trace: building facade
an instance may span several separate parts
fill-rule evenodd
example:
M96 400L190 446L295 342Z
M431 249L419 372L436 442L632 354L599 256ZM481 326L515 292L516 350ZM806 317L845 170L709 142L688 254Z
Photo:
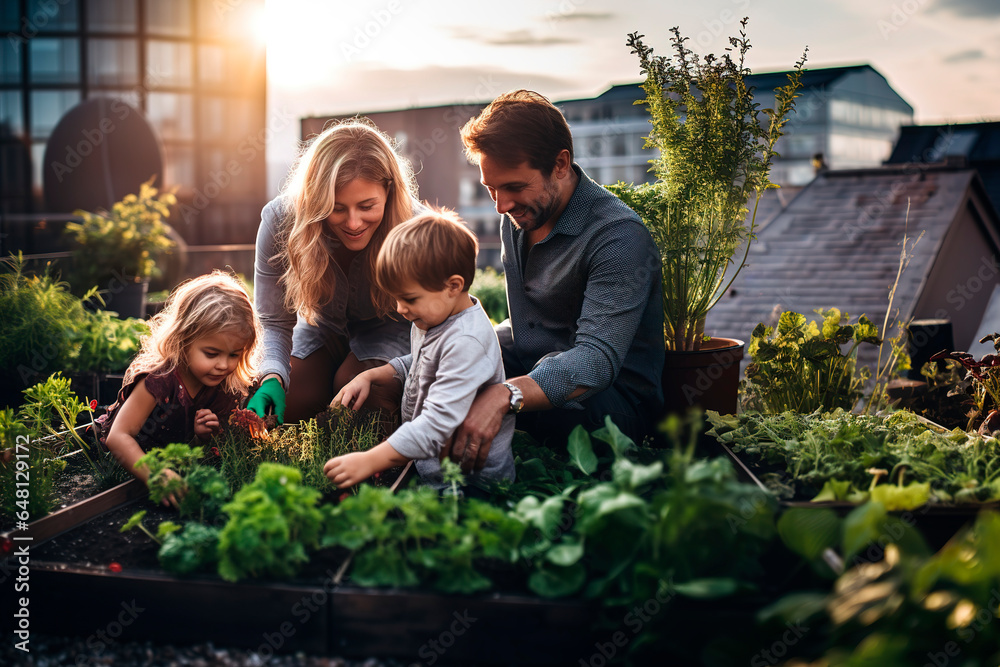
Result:
M47 148L49 162L65 153L67 162L107 147L111 125L80 128L80 140L49 147L54 129L68 111L86 100L101 98L139 110L152 128L162 152L163 174L157 174L156 185L177 189L179 204L169 221L190 244L252 242L266 193L265 138L265 53L263 41L254 38L250 22L263 8L263 0L13 0L0 3L0 32L4 37L4 54L0 64L0 215L29 217L70 211L47 211L45 189L59 186L45 181Z

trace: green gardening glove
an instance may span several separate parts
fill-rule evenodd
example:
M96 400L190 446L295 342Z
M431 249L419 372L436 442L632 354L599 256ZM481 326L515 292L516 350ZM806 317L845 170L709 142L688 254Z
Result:
M286 405L286 392L277 378L272 377L264 381L248 403L247 408L263 418L268 408L273 407L273 412L276 416L279 424L283 423Z

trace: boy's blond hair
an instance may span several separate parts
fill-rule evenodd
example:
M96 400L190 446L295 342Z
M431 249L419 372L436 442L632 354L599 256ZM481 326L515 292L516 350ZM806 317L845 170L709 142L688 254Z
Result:
M430 212L416 216L393 228L386 238L376 260L375 279L381 289L391 294L400 294L407 282L416 282L428 291L440 291L444 289L449 278L453 275L460 275L464 281L463 291L468 291L474 279L478 246L477 238L453 210L432 208Z

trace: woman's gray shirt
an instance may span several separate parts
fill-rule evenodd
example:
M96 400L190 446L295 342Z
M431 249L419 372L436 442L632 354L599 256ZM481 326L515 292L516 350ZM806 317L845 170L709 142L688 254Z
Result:
M415 460L416 468L424 482L437 487L443 486L439 460L441 450L467 416L473 401L482 387L502 383L505 379L499 343L488 317L478 301L472 296L474 305L448 318L441 324L424 331L413 325L411 332L411 354L390 361L404 386L401 412L403 423L388 439L389 444L402 455ZM484 468L468 476L466 482L480 486L486 481L514 480L514 466L511 448L515 419L511 412L503 417L500 430L492 442Z
M409 347L409 322L402 318L379 318L370 296L371 284L364 265L365 252L355 256L346 275L336 262L330 262L330 270L335 271L335 291L331 301L320 306L316 325L312 325L285 308L285 289L279 282L284 270L277 258L288 235L282 227L292 207L285 196L279 196L264 207L257 236L254 272L254 304L263 325L263 358L259 368L259 377L275 372L281 377L287 391L289 386L290 356L302 359L324 346L338 349L332 342L338 338L347 339L351 350L360 360L377 359L385 361L405 354ZM330 246L331 255L340 243L333 239ZM414 202L414 211L423 210L422 205Z

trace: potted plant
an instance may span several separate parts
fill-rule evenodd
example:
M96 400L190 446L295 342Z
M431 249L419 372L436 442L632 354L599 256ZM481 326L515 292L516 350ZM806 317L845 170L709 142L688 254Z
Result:
M170 237L170 228L163 220L169 216L169 207L177 203L173 192L160 192L152 185L155 177L140 185L140 193L126 195L122 200L114 204L111 211L90 212L78 210L73 212L82 218L81 222L67 222L66 231L79 245L73 252L73 282L76 288L84 290L97 286L107 308L115 310L123 317L144 317L146 291L150 278L158 274L157 260L176 245Z
M739 36L730 38L731 48L718 59L712 53L701 58L687 48L678 28L672 28L674 57L656 56L639 33L630 33L627 43L640 60L645 98L635 102L647 106L652 128L644 146L659 151L650 161L655 181L638 185L619 182L609 188L639 214L660 249L662 265L666 360L664 387L668 408L695 404L725 412L735 411L742 340L705 341L704 329L706 314L718 302L746 263L750 242L755 237L757 204L766 189L776 187L768 178L775 145L797 97L805 52L788 77L788 84L775 90L775 108L761 110L754 100L754 89L746 84L745 56L750 48L743 19ZM714 405L705 393L724 386L725 405ZM701 365L719 360L730 373L707 371ZM681 368L679 377L668 378L674 368ZM703 355L678 354L703 351Z

